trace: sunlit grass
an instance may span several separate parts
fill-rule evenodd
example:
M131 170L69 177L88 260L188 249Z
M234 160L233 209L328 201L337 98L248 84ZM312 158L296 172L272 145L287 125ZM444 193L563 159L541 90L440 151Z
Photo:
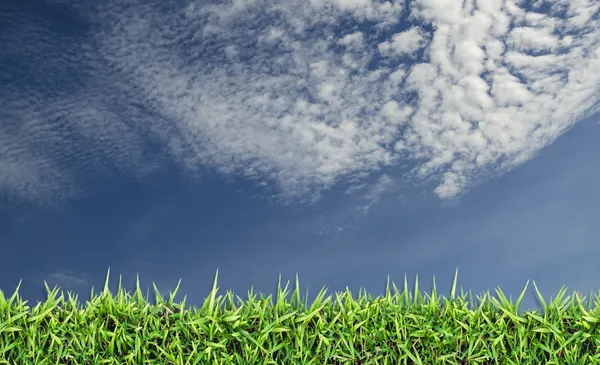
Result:
M470 293L468 302L461 288L461 296L456 298L457 269L449 298L437 298L435 282L431 296L419 294L417 276L414 295L409 292L405 276L403 293L399 293L395 283L392 296L388 279L385 296L375 298L362 292L356 301L350 291L325 298L325 287L308 308L306 298L300 299L298 276L291 300L287 302L288 284L282 291L280 276L275 304L261 293L259 299L250 289L246 302L237 296L237 304L231 292L217 297L218 269L209 296L200 308L185 309L186 296L180 304L172 303L180 284L165 302L154 284L157 305L152 305L141 294L138 278L134 295L123 292L120 279L118 293L114 298L108 290L109 268L103 292L95 298L93 290L85 308L79 308L77 298L68 293L69 301L65 303L63 294L57 299L57 288L49 292L47 301L31 309L18 296L19 287L8 301L0 290L0 364L225 364L361 364L600 364L600 312L597 295L594 309L590 309L592 295L586 308L577 292L573 299L564 298L564 286L548 306L533 282L544 312L528 311L520 316L517 311L528 285L513 305L498 288L496 299L485 292L474 311L467 306L474 301Z

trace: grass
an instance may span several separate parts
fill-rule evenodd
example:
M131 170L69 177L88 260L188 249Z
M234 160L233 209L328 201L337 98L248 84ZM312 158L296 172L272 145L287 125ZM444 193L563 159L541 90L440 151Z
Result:
M180 284L165 302L154 284L156 304L151 306L141 294L138 278L134 296L123 292L120 279L117 296L112 297L108 289L109 269L103 292L96 298L93 291L85 309L79 308L77 298L68 293L69 301L56 297L57 289L50 291L46 302L30 310L18 297L18 289L7 301L0 290L0 364L16 365L73 364L292 364L304 365L329 364L333 365L402 364L600 364L600 311L597 297L594 309L583 307L583 299L575 292L575 300L564 299L564 286L548 306L533 282L545 312L529 311L520 316L517 310L527 288L528 282L515 304L507 300L500 290L496 290L499 299L484 294L475 310L468 309L464 294L455 299L458 270L455 275L449 299L436 297L435 276L432 295L425 298L418 292L418 276L415 282L415 296L408 292L405 276L403 293L399 293L395 283L393 296L388 282L385 296L375 298L363 294L355 301L350 291L325 298L324 287L309 308L300 297L298 278L289 303L287 286L282 290L280 276L275 305L261 293L259 300L250 289L246 303L239 297L236 305L232 293L217 297L217 271L211 292L200 309L185 310L186 297L180 305L172 303Z

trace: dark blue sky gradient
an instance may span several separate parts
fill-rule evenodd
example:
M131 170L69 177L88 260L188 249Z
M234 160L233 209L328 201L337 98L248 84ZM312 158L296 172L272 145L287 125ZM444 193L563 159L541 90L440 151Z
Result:
M103 155L101 142L86 138L61 115L44 109L69 95L97 95L100 99L120 94L118 72L101 62L77 63L83 49L97 47L91 35L95 28L70 2L10 1L0 4L0 80L0 102L11 106L0 112L0 154L0 288L8 298L22 278L19 294L32 305L45 299L44 281L78 293L80 302L88 300L92 285L100 293L109 266L111 271L110 287L114 294L121 274L126 290L133 291L137 272L144 294L153 281L166 298L182 278L176 301L187 295L187 305L202 306L218 267L220 295L231 289L243 299L252 285L256 293L274 294L279 273L284 284L299 275L302 296L308 290L310 302L324 285L330 294L349 288L356 297L361 286L374 296L383 295L387 276L401 289L405 273L412 291L417 273L421 292L431 293L434 274L439 295L448 296L454 273L459 268L458 286L477 294L499 287L515 301L528 280L534 280L547 301L563 286L586 294L600 290L600 191L597 184L600 179L600 114L589 115L530 160L504 174L488 176L458 199L442 200L433 193L440 179L417 183L392 178L392 186L373 201L347 190L358 183L343 176L312 205L295 200L276 200L281 188L276 181L264 184L239 174L223 174L211 165L199 166L196 179L173 158L160 140L140 128L139 151L126 146ZM49 184L45 195L21 195L14 189L35 190L31 182L13 185L4 184L16 172L2 163L25 152L27 146L33 155L50 157L75 185L55 184L43 176L41 181ZM106 118L117 117L134 129L146 118L169 118L123 94L122 105L106 103ZM28 122L37 112L35 127L54 131L66 140L21 146L17 137L31 133ZM382 174L396 178L416 166L414 160L372 171L360 182L375 187ZM531 281L521 308L539 308ZM129 167L141 160L148 161L147 174L127 174ZM409 28L401 24L388 31L395 32ZM128 153L143 152L131 162ZM44 153L44 146L59 143ZM62 109L65 115L71 113L68 106Z

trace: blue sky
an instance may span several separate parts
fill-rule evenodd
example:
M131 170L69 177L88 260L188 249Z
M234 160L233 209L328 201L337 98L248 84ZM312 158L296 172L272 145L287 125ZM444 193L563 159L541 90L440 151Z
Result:
M531 280L521 308L539 308L531 281L535 281L547 301L563 286L587 296L600 290L600 235L599 146L600 128L600 3L593 1L495 1L237 0L232 2L111 0L99 2L46 1L3 1L0 7L0 237L1 246L0 289L9 297L21 279L20 295L32 305L45 299L44 282L79 294L80 302L88 299L92 285L98 293L110 266L113 293L122 274L125 289L133 291L137 272L144 292L153 281L165 296L182 280L177 299L199 307L208 294L218 267L220 294L230 290L245 299L248 289L272 295L280 273L284 284L298 273L303 296L307 288L310 302L324 285L330 295L349 288L356 297L361 286L374 296L383 294L388 276L401 289L406 274L411 291L418 273L420 291L431 292L434 274L439 294L447 297L455 270L459 268L458 287L478 294L499 288L514 300Z

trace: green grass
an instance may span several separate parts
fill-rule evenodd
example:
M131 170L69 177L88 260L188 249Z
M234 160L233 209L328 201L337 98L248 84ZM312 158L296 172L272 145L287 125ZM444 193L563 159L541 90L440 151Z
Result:
M364 293L355 301L350 291L325 298L324 287L309 308L300 297L298 278L291 300L287 301L287 286L282 290L280 277L275 304L261 293L259 300L251 289L245 302L239 296L236 304L231 292L217 298L217 271L211 293L200 308L185 309L186 297L180 305L172 303L180 284L165 302L155 285L156 305L151 305L141 294L138 277L135 293L131 296L122 290L120 281L117 295L113 298L108 290L109 268L103 292L95 298L93 290L85 308L79 308L77 298L68 293L68 303L46 284L49 299L30 310L18 296L18 289L7 301L0 290L0 364L20 365L65 364L329 364L520 364L600 364L600 312L597 295L594 309L583 306L583 299L575 292L574 300L564 299L564 287L559 291L556 300L547 305L533 282L545 312L529 311L519 316L517 309L527 289L527 285L514 305L497 289L498 300L487 293L480 297L476 309L470 310L464 294L456 298L457 269L449 299L436 297L435 276L432 296L419 294L417 277L414 296L409 293L405 277L403 293L399 293L395 283L393 296L388 282L385 296L374 298Z

